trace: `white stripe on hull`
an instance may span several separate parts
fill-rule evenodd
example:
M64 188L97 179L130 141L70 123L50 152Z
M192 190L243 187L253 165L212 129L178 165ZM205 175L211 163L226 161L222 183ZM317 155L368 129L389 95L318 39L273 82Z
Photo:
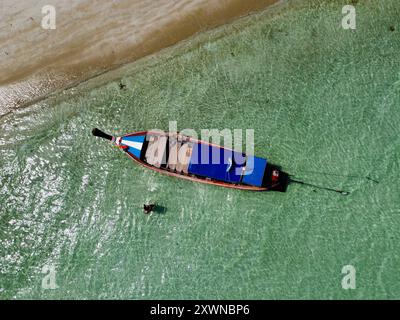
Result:
M141 150L143 145L143 143L139 142L131 141L127 140L123 140L122 138L121 143L121 144L134 148L138 150Z

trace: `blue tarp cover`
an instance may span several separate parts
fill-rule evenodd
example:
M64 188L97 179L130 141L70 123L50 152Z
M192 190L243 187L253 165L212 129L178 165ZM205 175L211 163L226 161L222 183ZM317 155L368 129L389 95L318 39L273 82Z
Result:
M189 173L211 178L216 180L233 183L239 183L241 178L242 169L244 161L244 157L241 153L210 145L201 143L195 143L193 146L193 150L188 169ZM231 166L229 159L233 160Z
M266 159L253 156L249 156L247 157L246 166L246 172L243 176L242 182L245 184L256 186L262 186L262 184L263 178L267 163Z

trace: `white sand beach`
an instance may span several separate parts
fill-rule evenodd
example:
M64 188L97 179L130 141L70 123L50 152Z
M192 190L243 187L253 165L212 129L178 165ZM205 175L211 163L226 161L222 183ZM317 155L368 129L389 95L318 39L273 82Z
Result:
M30 0L19 2L12 0L2 0L1 5L0 38L0 116L20 106L27 105L59 88L69 87L84 80L172 45L200 31L206 30L225 23L233 19L264 8L278 0L173 0L124 0L118 1L94 0ZM41 9L46 5L53 5L56 11L56 29L42 29L42 20L44 16Z

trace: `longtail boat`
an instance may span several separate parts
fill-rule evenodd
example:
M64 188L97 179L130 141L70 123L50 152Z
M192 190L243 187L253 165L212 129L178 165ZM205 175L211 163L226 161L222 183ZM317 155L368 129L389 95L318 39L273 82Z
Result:
M167 175L198 182L231 188L256 191L264 191L269 190L285 192L290 178L287 173L283 172L279 166L269 163L266 159L243 153L177 133L171 133L159 131L141 131L119 136L112 136L94 127L92 134L110 141L121 149L136 162L145 167Z

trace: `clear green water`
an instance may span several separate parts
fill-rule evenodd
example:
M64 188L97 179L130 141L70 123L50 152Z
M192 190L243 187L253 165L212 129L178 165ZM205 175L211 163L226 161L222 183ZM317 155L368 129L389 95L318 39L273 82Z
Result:
M170 50L145 62L138 62L122 79L127 89L120 90L117 81L104 84L95 89L78 88L74 96L69 98L62 95L0 119L0 298L128 298L139 299L174 298L400 298L400 183L399 164L400 142L400 6L398 0L360 1L357 5L357 31L342 30L340 22L343 1L301 1L238 22L190 41L186 46ZM255 153L283 166L285 170L309 181L352 191L348 197L294 185L289 186L287 193L252 193L199 184L167 177L137 166L120 151L90 135L91 128L95 126L116 134L151 128L167 129L169 120L177 120L179 128L255 129ZM357 273L357 290L341 289L342 267L348 264L355 266ZM58 289L45 291L41 286L43 265L54 265ZM145 201L155 201L168 209L165 214L144 215L141 206ZM365 180L365 176L375 179L380 183Z

